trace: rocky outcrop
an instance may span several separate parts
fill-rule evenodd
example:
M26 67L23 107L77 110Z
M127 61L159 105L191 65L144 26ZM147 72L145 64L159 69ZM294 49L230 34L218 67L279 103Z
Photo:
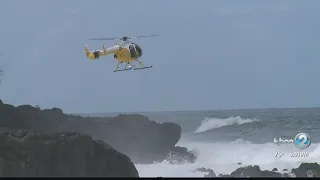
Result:
M59 131L60 127L64 123L68 120L68 115L64 114L61 109L57 108L42 110L38 107L34 107L29 105L23 105L16 107L9 104L4 104L0 101L0 126L3 130L4 128L9 129L26 129L43 131L52 132Z
M189 152L187 148L184 147L177 146L170 148L166 158L167 161L172 164L179 164L190 163L194 163L196 159L196 157L190 150Z
M121 114L113 118L100 118L98 117L86 118L78 116L72 116L64 126L65 130L76 132L81 132L89 134L96 139L102 139L116 149L128 155L135 163L151 163L154 161L161 161L165 159L166 154L168 154L170 149L180 140L181 128L179 125L172 123L165 123L161 124L149 120L147 117L135 114L131 115L125 115Z
M255 165L256 166L250 166L242 167L238 168L230 174L219 174L218 177L320 177L320 165L316 163L303 163L297 168L295 168L290 171L292 172L288 172L284 170L283 169L284 173L277 172L277 168L273 168L272 172L267 170L262 171L259 166ZM208 173L203 176L205 177L214 177L215 175L214 171L211 169L207 169L203 167L195 170L195 171L204 172Z
M50 177L58 176L69 177L138 177L138 172L133 164L127 156L117 151L110 146L100 141L93 141L90 136L77 133L46 133L20 130L13 132L0 132L0 177L18 177L41 177L45 176Z
M295 174L296 177L320 177L320 165L316 163L302 163L299 167L291 170L292 173Z
M178 124L172 123L164 123L160 124L150 120L144 116L136 114L127 115L121 114L116 117L84 117L64 114L62 110L58 108L48 109L42 110L38 107L34 107L29 105L24 105L16 107L0 102L0 129L22 129L43 131L50 132L79 132L90 135L94 140L102 140L117 150L129 156L134 163L152 163L155 161L163 161L172 152L178 155L180 162L194 162L196 157L185 148L175 147L175 144L180 140L181 132L181 128Z
M281 177L281 173L270 171L262 171L259 166L255 165L256 166L252 166L242 167L237 169L230 174L231 177Z
M209 168L207 169L203 167L201 168L197 168L195 171L203 172L208 173L203 176L206 177L216 177L216 175L214 171L212 171L214 170Z

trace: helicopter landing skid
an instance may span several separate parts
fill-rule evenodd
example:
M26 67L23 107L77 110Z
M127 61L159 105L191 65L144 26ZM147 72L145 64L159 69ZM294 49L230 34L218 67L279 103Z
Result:
M115 70L114 71L114 72L123 71L131 70L133 68L131 67L127 69Z
M135 68L131 67L127 69L115 70L114 71L114 72L125 71L133 69L135 70L139 70L151 68L154 66L152 65L148 67Z
M151 68L154 66L152 65L148 67L136 68L133 70L139 70Z

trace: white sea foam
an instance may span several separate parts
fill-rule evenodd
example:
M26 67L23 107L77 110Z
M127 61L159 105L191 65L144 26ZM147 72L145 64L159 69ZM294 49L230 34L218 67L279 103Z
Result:
M202 177L206 173L198 172L194 172L195 169L201 167L212 168L217 175L221 173L230 173L239 167L249 165L259 165L262 170L272 170L274 167L280 170L287 169L289 170L298 167L303 162L316 162L320 163L320 145L316 144L312 144L309 148L303 151L309 152L309 158L294 158L288 156L290 152L300 151L293 145L288 145L278 146L272 143L260 144L255 144L248 142L244 142L240 139L232 143L213 143L195 142L181 141L178 145L184 146L191 150L195 150L198 154L198 158L194 164L185 164L177 165L171 164L166 161L159 163L148 165L143 165L137 164L136 166L139 172L140 177ZM281 157L275 157L275 152L282 152L285 154ZM242 165L238 165L239 161Z

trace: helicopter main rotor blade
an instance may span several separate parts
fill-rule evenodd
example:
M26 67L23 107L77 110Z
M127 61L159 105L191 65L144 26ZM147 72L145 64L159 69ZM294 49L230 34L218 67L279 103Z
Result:
M103 38L105 37L99 38L92 38L87 40L120 40L124 38L131 39L143 38L148 37L152 37L162 35L160 34L153 34L151 35L138 36L130 37L125 36L123 37L115 37L107 38L109 37Z
M163 34L151 34L153 35L148 35L138 36L130 37L128 38L134 39L139 38L152 37L159 36Z
M87 40L116 40L121 38L117 37L115 38L92 38Z

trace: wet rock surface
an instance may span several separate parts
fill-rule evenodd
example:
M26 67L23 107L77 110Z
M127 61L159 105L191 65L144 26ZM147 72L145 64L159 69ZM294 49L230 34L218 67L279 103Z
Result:
M138 172L134 165L131 161L129 157L117 151L110 146L101 141L93 141L90 136L77 133L50 133L21 130L6 132L0 132L0 177L7 177L72 177L139 177Z
M242 167L238 168L230 174L219 174L218 177L320 177L320 165L316 163L303 163L297 168L295 168L291 170L291 172L280 173L274 171L277 171L277 168L275 168L271 171L265 170L261 170L259 166L255 165L256 166L250 166ZM216 177L214 176L207 176L210 174L215 174L213 169L207 169L203 167L195 170L196 171L209 173L204 175L204 177Z

